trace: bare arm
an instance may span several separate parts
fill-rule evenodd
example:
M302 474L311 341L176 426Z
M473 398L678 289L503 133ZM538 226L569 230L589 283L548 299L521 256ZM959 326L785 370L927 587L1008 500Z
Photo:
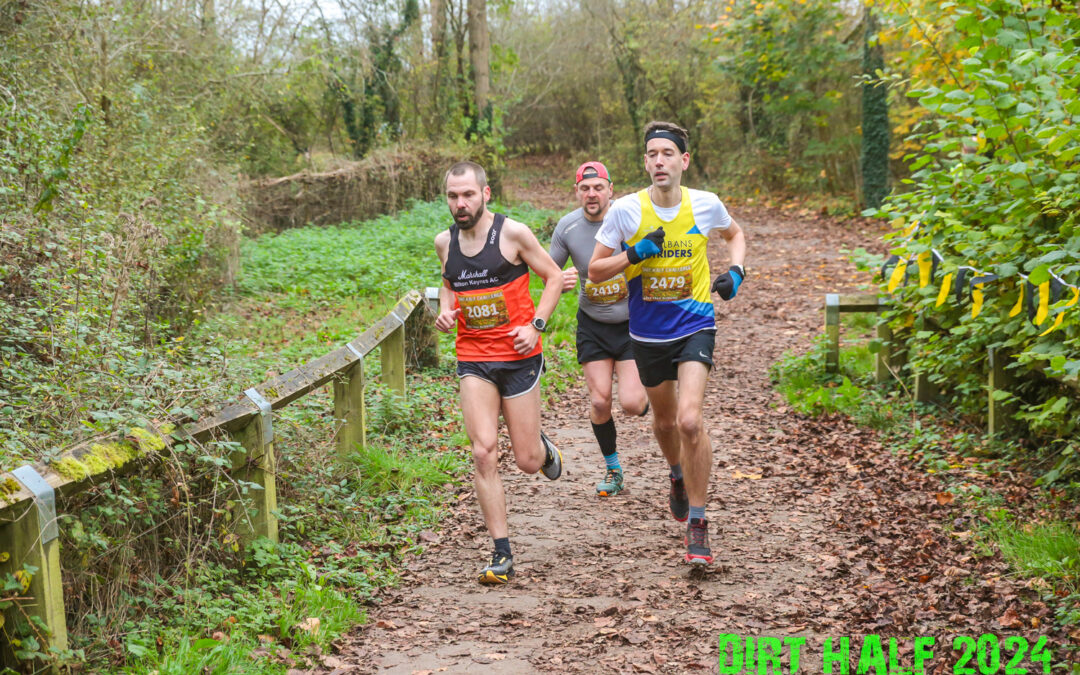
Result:
M599 283L608 280L626 269L631 264L625 251L617 255L612 255L615 250L597 241L588 268L588 278L594 283Z
M544 280L544 289L536 308L535 315L546 322L554 312L563 288L563 272L540 243L528 227L515 221L507 220L503 230L504 235L509 235L510 242L515 246L518 255L529 267L534 272ZM539 332L529 324L514 328L511 332L515 337L515 349L524 354L532 350L539 338Z
M729 251L732 265L744 266L746 250L746 240L744 231L733 219L729 227L720 231L727 244Z

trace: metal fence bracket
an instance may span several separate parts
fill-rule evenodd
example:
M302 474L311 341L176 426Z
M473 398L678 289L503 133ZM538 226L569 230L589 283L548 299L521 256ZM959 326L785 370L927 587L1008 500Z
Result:
M33 494L38 511L42 544L47 543L59 537L56 512L55 489L33 468L28 464L11 471L12 476Z
M272 406L265 398L263 398L255 388L250 388L243 393L259 408L263 427L263 443L271 443L273 439Z

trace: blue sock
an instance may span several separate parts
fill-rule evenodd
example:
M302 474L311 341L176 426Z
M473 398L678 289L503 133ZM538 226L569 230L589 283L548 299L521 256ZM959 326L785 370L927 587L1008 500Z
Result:
M683 473L681 463L670 466L670 474L673 479L678 480L683 478Z
M705 506L698 507L691 505L689 509L689 519L691 520L695 519L701 520L705 520Z
M608 455L604 455L604 459L607 469L621 469L621 467L618 456L617 452Z

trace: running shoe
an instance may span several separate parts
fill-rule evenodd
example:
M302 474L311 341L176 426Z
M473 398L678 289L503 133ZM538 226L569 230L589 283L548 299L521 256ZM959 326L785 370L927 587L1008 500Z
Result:
M484 568L479 572L478 579L479 583L496 585L501 584L506 584L514 575L513 563L512 556L497 551L492 554L491 563Z
M689 507L688 496L685 487L683 478L676 479L669 476L671 482L671 486L669 498L669 505L673 518L680 522L686 522L689 514Z
M548 479L554 480L560 477L562 470L562 457L561 453L558 449L545 434L541 431L541 439L546 455L545 461L541 468L541 470Z
M708 520L695 518L690 520L684 542L687 547L685 558L687 563L698 565L706 565L714 562L709 545Z
M605 479L596 486L596 491L599 496L613 496L621 492L624 486L624 481L623 470L612 468L607 470Z

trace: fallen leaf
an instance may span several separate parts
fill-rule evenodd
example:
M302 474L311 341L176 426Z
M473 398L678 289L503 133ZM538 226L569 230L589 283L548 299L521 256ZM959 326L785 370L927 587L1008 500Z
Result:
M733 479L741 479L760 480L763 476L759 473L744 473L738 470L733 473Z
M388 630L395 630L398 628L394 622L389 620L381 620L376 621L376 627Z
M309 617L295 625L295 628L314 635L318 634L321 623L320 619L317 617Z
M948 492L938 492L934 495L938 504L943 506L952 503L956 497L954 495Z
M1005 628L1023 628L1023 623L1020 619L1018 614L1015 609L1009 608L1002 616L997 619L998 623Z

